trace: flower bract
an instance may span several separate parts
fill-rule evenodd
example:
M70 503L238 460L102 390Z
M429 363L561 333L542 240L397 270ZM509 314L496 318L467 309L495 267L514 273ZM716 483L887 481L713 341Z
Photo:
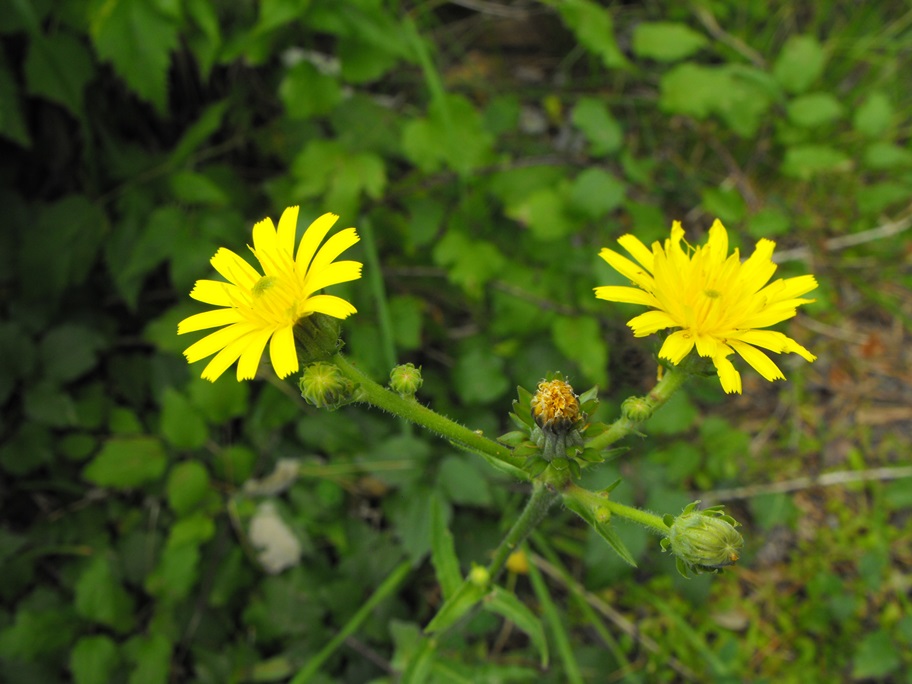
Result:
M632 282L633 286L604 286L595 288L596 297L606 300L644 305L652 309L628 321L636 337L640 337L668 329L675 329L666 338L659 352L659 357L678 365L694 348L700 356L712 359L723 389L728 393L741 393L741 377L729 358L735 352L767 380L785 379L783 373L762 349L777 353L795 353L810 362L817 358L794 340L779 332L764 329L796 315L797 306L815 301L800 297L817 287L815 277L808 275L770 281L777 268L772 259L775 243L767 239L758 240L752 255L742 262L737 248L729 255L728 236L723 224L717 219L711 227L706 245L692 247L686 243L680 222L674 222L668 240L654 242L650 249L632 235L623 235L617 242L633 257L634 261L608 248L603 248L599 255L617 271Z
M283 378L299 369L293 329L302 319L318 312L342 320L357 311L347 300L336 296L316 293L326 287L360 278L362 263L354 261L336 261L336 257L360 240L354 228L343 229L322 243L338 216L329 212L321 216L307 227L295 251L295 237L299 207L293 206L284 210L277 227L269 217L254 225L252 252L259 263L262 273L228 248L220 248L211 260L213 267L226 281L198 280L190 295L194 299L219 308L185 318L178 326L178 335L213 328L220 328L187 348L183 353L190 363L215 355L202 372L202 378L214 381L237 361L237 380L253 379L268 342L271 365L279 377Z

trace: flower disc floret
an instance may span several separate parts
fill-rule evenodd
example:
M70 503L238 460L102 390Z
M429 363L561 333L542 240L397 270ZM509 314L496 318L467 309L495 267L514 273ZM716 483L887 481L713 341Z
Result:
M761 349L777 353L795 353L811 363L817 358L806 349L782 333L763 329L795 316L799 306L816 300L800 298L818 286L815 277L808 275L770 281L777 268L772 259L775 243L767 239L758 240L752 255L742 263L738 248L729 254L728 235L722 223L716 220L710 229L707 244L693 248L686 243L680 222L674 221L669 239L654 242L649 250L638 238L628 234L618 239L618 243L633 257L634 261L608 248L603 248L599 255L617 271L632 282L633 286L603 286L595 288L596 297L605 300L643 305L652 309L628 321L636 337L641 337L667 329L675 329L664 341L658 356L677 365L695 348L699 356L712 359L723 388L727 393L742 393L741 376L728 357L735 352L767 380L785 379L782 371Z
M211 260L213 268L228 281L198 280L190 295L194 299L220 308L187 317L178 325L178 334L213 328L221 328L187 348L183 353L190 363L215 355L202 372L202 378L214 381L237 360L237 380L245 380L254 378L267 342L273 368L281 379L300 369L295 345L294 326L304 319L318 312L341 320L356 312L355 307L341 297L316 293L326 287L360 278L362 263L354 261L336 261L336 257L360 240L354 228L348 228L323 241L339 216L329 213L319 216L305 231L295 252L295 237L299 207L294 205L283 212L277 228L269 217L254 225L252 251L262 270L262 274L234 252L225 248L219 249Z

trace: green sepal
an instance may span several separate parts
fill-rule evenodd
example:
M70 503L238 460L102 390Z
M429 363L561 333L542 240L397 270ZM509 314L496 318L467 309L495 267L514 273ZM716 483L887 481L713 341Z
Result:
M530 476L534 478L541 474L548 467L549 463L544 458L534 457L528 460L524 467L525 472Z
M581 468L578 462L574 460L569 460L568 463L569 469L572 475L576 479L580 479L582 474L581 472Z
M602 455L603 461L608 462L613 461L621 455L629 451L631 447L617 447L610 449L603 450L601 453Z
M526 457L539 454L540 450L538 446L531 442L523 442L514 448L514 455L518 457Z
M532 419L528 417L528 423L526 418L521 416L513 412L509 412L509 416L517 428L526 432L527 432L533 427L530 423ZM514 399L514 409L517 402Z
M606 496L619 486L623 480L619 478L605 488L599 491L599 494Z
M585 432L587 439L590 439L599 436L608 430L609 426L604 423L600 422L591 423L586 426Z
M580 395L579 396L579 400L581 407L586 405L588 403L593 401L597 402L598 389L597 385L587 390Z
M576 458L577 458L589 463L600 463L604 461L602 453L595 449L584 449L584 450L576 454Z
M571 461L562 457L558 457L551 460L551 464L553 468L557 471L563 471L567 469Z
M518 447L523 441L527 440L528 436L527 432L521 431L512 431L502 435L497 438L497 441L511 447Z

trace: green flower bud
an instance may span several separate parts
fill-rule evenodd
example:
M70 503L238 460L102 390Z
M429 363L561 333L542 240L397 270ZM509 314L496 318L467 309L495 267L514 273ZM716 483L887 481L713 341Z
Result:
M299 388L304 399L313 406L333 410L352 402L355 388L354 383L343 375L337 366L331 363L317 362L305 367L299 382Z
M342 348L343 344L340 338L340 325L338 319L319 313L315 313L300 319L295 325L293 331L296 347L299 353L299 359L303 365L315 362L328 360Z
M672 520L666 519L669 529L667 538L662 540L662 545L665 550L670 550L677 558L679 572L688 577L687 569L696 574L703 572L719 572L722 568L732 565L739 559L744 540L735 528L738 523L731 517L723 513L720 506L695 511L698 501L688 505L681 514Z
M390 374L390 388L402 396L409 397L414 396L423 383L420 367L415 367L411 362L406 364L398 365L393 368Z
M633 422L638 423L648 419L653 415L654 408L645 397L629 397L622 402L621 407L622 416Z
M481 588L486 587L490 581L490 573L485 567L478 565L473 565L468 576L468 580L474 585Z

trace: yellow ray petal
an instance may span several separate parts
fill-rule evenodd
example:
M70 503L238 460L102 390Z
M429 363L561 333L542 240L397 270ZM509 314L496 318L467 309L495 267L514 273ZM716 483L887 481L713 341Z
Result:
M234 252L226 248L220 248L212 258L211 263L218 273L224 277L230 282L238 286L249 290L259 280L260 275L253 267Z
M706 248L711 256L712 261L716 263L722 263L728 256L729 243L727 232L722 223L716 218L709 231L709 235Z
M599 254L608 264L626 278L644 289L652 291L653 286L653 278L645 269L616 252L608 248L603 248Z
M361 278L362 263L353 261L339 261L330 264L321 270L312 269L308 274L304 287L304 292L306 296L331 285L352 281Z
M742 383L740 374L728 358L723 357L715 357L712 359L723 389L727 394L737 393L742 394Z
M321 216L311 223L305 232L298 247L295 259L299 274L306 273L317 249L329 230L339 218L337 214L327 213Z
M350 247L357 243L360 239L354 228L347 228L337 233L328 239L324 245L319 249L308 270L318 271L326 267L331 263L343 252Z
M224 326L241 321L243 318L236 308L223 308L192 315L178 323L178 335L220 326Z
M252 232L254 252L274 252L277 248L277 239L276 228L271 218L266 217L255 224Z
M652 272L653 260L653 253L638 238L631 234L624 234L617 241L640 264L648 271Z
M678 327L679 325L673 318L663 311L650 311L639 315L630 320L627 324L634 332L635 337L643 337L669 327Z
M209 363L204 370L201 377L212 382L214 382L236 361L248 346L251 338L250 333L236 340L220 351Z
M637 304L659 308L659 301L651 294L641 289L624 286L601 286L593 289L597 298L609 301Z
M346 318L357 311L355 307L346 300L336 296L323 294L309 297L304 304L304 309L303 313L321 313L341 319Z
M237 323L210 334L190 346L183 352L189 363L193 363L216 353L253 330L253 326L247 323Z
M768 381L772 381L786 378L777 365L765 354L755 347L737 340L730 340L729 344L741 357Z
M294 251L296 230L299 211L299 206L291 206L285 209L279 220L277 235L277 242L279 247L284 253L288 255L289 259L293 259Z
M190 294L191 298L204 303L220 306L231 306L237 302L241 291L236 285L222 281L201 279L196 281L193 289Z
M265 346L272 334L272 330L258 330L251 334L247 345L241 355L238 361L237 372L236 376L238 381L248 380L254 378L258 369Z
M682 331L677 331L668 336L662 346L659 352L659 357L669 360L676 365L680 363L694 347L694 340L693 335L688 332Z
M299 362L297 356L294 342L293 327L290 326L277 330L272 336L270 343L270 359L273 367L276 373L279 378L284 378L295 372L299 369Z

